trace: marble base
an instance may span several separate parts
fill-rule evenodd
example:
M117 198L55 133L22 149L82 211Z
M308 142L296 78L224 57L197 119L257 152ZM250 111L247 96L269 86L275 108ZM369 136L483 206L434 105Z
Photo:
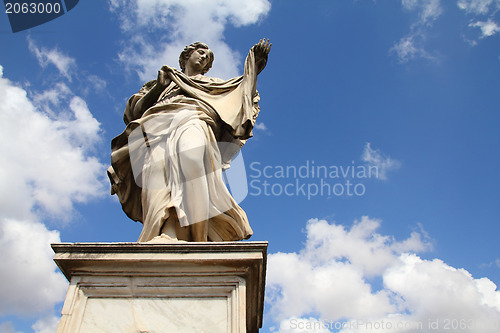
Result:
M234 242L210 243L63 243L51 244L55 253L54 260L70 282L57 333L100 332L191 332L202 333L225 332L230 333L257 332L262 325L267 249L267 242Z

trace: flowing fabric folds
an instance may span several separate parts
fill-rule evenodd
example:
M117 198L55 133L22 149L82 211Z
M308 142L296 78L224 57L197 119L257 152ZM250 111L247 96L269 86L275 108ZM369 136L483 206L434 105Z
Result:
M143 229L138 241L148 241L160 234L165 221L172 218L183 227L197 222L204 216L197 216L197 209L192 209L193 205L208 205L209 225L208 240L213 241L231 241L249 238L252 233L246 214L231 196L222 179L222 169L229 167L230 161L252 134L252 129L259 111L256 87L257 76L253 51L251 50L245 62L244 72L242 76L226 81L201 75L190 77L172 68L164 67L172 82L162 93L155 104L138 117L134 111L135 104L154 86L154 81L148 83L136 94L129 99L124 114L124 120L127 125L123 133L112 140L111 167L107 170L112 186L111 193L117 195L124 211L132 220L142 222ZM200 163L204 170L203 182L208 186L208 192L190 190L186 184L192 181L183 177L179 156L179 140L188 131L202 139L203 159Z

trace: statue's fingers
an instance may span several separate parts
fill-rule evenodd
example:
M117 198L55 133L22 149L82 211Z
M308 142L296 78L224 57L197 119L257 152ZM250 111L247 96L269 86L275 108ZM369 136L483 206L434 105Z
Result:
M266 50L266 53L269 54L271 49L272 43L270 43Z
M269 39L267 39L265 46L265 50L268 54L270 50L270 48L272 44L271 44Z

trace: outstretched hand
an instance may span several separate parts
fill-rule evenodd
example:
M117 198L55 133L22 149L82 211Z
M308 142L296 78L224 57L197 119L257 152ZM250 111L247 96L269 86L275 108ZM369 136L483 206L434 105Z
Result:
M264 39L262 39L256 44L251 48L254 50L255 57L255 61L257 68L257 73L260 73L265 67L267 63L268 55L271 49L272 44L270 43L268 38L267 41L264 37Z
M157 84L164 88L170 84L171 80L167 74L168 70L168 67L166 66L162 66L162 67L158 72L157 80Z

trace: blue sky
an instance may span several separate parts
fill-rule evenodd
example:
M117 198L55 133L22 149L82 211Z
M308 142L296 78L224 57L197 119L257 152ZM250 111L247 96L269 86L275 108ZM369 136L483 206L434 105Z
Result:
M0 332L54 332L68 284L52 262L51 242L113 242L136 241L142 226L128 219L110 193L105 171L109 163L110 140L123 130L122 112L128 99L165 64L178 67L177 58L184 45L200 39L213 48L216 58L209 76L230 78L241 74L246 53L262 37L270 38L273 44L268 64L258 78L261 111L253 137L243 149L250 193L241 204L255 233L250 240L269 240L267 291L263 332L337 332L336 327L313 329L304 326L320 322L425 323L439 318L438 332L444 331L447 319L468 320L467 332L480 332L475 325L500 321L499 191L500 171L500 0L307 1L263 0L234 1L113 0L105 1L80 1L72 11L50 22L22 32L12 33L6 13L0 14L0 118L2 126L0 133L0 252ZM379 177L280 177L279 169L307 167L332 169L377 167ZM409 332L350 326L341 332ZM347 182L358 188L358 194L347 195ZM269 195L265 195L264 181L268 182ZM314 191L326 182L323 193ZM335 185L336 193L324 193Z

